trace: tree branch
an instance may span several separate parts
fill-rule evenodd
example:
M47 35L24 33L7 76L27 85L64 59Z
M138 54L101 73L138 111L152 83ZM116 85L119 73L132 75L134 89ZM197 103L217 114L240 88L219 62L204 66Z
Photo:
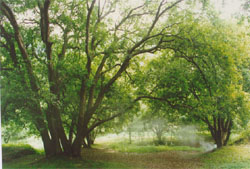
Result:
M179 0L174 3L171 5L167 7L161 11L162 6L163 8L164 2L166 0L162 0L158 7L158 9L156 13L155 18L153 21L151 26L148 31L147 36L149 36L154 28L160 17L169 10L174 7L183 0Z
M26 49L21 35L19 30L19 26L18 26L17 22L13 13L6 3L2 1L1 2L0 8L4 15L7 17L11 24L14 30L15 34L15 38L17 42L18 46L20 50L24 61L26 66L30 81L30 84L33 91L38 92L39 89L36 83L36 81L35 77L33 73L32 67L27 50Z
M92 0L91 6L87 8L89 9L88 10L86 22L86 28L85 33L86 31L85 44L85 52L87 56L87 60L88 59L86 67L88 71L88 74L90 74L91 70L91 57L89 51L89 44L90 32L89 34L90 20L91 16L96 0ZM88 1L87 4L88 6Z
M0 25L0 30L1 30L0 34L4 37L7 43L5 46L5 44L3 44L5 48L9 51L12 61L14 65L14 67L19 68L20 68L19 65L17 57L14 43L12 39L13 36L6 31L2 25ZM7 45L7 44L9 44L9 48Z
M140 100L142 99L138 97L139 98L137 98L134 100L132 102L130 106L126 108L127 109L121 112L117 113L114 115L106 119L100 120L99 118L99 121L95 123L88 129L88 133L89 133L97 127L106 122L114 119L115 118L120 116L126 112L134 106L134 102L135 103Z
M111 68L106 70L102 72L101 71L101 75L103 75L108 72L115 68L115 67L120 66L122 65L120 64L115 64L115 65L111 67Z

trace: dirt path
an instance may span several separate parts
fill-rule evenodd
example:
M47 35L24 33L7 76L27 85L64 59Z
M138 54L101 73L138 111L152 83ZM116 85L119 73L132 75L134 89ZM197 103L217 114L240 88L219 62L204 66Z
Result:
M128 164L131 168L135 168L160 169L192 169L201 168L201 163L199 159L200 152L192 151L171 151L152 153L121 153L113 151L106 149L84 149L83 154L83 155L87 160L98 161L112 162Z

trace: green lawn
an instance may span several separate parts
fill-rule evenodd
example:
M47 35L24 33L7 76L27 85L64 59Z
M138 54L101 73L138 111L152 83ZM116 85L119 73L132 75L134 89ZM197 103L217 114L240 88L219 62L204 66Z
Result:
M114 142L110 143L107 143L99 145L94 145L94 148L100 148L104 147L110 149L120 152L127 153L151 153L156 152L173 151L202 151L202 149L200 148L191 147L187 146L171 146L159 145L161 146L150 145L130 144L126 142Z
M129 168L124 164L117 163L111 162L104 162L86 161L78 159L70 159L65 157L46 159L34 160L34 158L41 158L41 155L40 157L35 155L28 155L28 156L14 160L11 162L7 163L3 163L3 168L6 169L23 169L27 168L38 169L61 168L67 169L78 168L96 169L99 168L107 169L114 168L125 168L123 169Z
M127 165L118 163L111 162L105 161L107 162L99 162L88 160L88 161L81 159L74 159L66 157L63 156L54 158L46 159L43 152L35 150L31 146L27 145L18 145L8 144L2 146L3 154L3 168L6 169L19 169L24 168L22 169L29 168L39 169L58 168L66 168L64 169L73 168L92 168L90 169L101 168L105 169L114 168L127 168Z
M228 146L220 149L213 152L207 153L202 152L200 148L194 148L183 146L175 146L171 147L167 146L158 146L142 145L142 146L117 143L108 143L110 144L95 145L93 149L84 150L84 154L85 159L74 159L61 156L61 157L46 159L44 156L43 152L35 150L28 145L3 145L3 168L6 169L11 168L15 169L28 168L44 169L51 168L71 168L100 169L105 169L120 168L124 169L141 168L150 168L155 166L157 168L164 168L168 164L172 163L174 168L177 162L179 167L190 165L189 168L220 169L250 169L250 146L246 145L232 146Z
M207 153L202 155L201 158L204 164L205 169L206 168L213 169L219 169L217 168L224 169L249 169L250 167L250 145L239 145L237 146L227 146L215 151L211 153Z

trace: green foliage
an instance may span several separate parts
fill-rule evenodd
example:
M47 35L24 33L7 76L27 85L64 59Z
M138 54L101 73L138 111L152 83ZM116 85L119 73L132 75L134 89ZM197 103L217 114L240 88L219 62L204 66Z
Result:
M240 129L239 133L240 132L231 142L232 145L236 144L237 145L244 144L248 144L250 141L250 133L249 122L248 125L244 128L240 128Z
M12 123L15 123L12 121L11 120L7 126L6 124L3 128L2 126L2 136L4 143L8 143L10 141L15 141L24 139L30 136L31 134L30 130L25 132L22 128L16 128L17 125Z

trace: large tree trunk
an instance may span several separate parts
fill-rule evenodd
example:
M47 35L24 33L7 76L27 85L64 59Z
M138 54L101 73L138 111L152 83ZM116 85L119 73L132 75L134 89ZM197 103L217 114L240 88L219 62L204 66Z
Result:
M55 152L54 151L55 156L57 154L61 154L62 152L62 151L59 138L56 127L56 120L53 116L52 114L54 113L51 111L47 111L46 117L47 117L48 126L50 133L53 146L52 150L53 148ZM50 104L48 109L51 110L50 106Z
M51 143L51 141L49 137L48 132L47 130L43 130L41 131L40 132L40 133L42 140L45 153L46 157L49 157L54 155L55 153L55 152Z
M34 110L33 114L35 121L35 125L41 136L45 153L46 157L50 157L55 155L56 153L56 149L55 145L53 141L49 135L48 129L43 117L41 109L38 103L35 103L36 106Z
M81 151L83 140L86 136L87 134L87 129L88 128L85 127L81 128L81 132L79 129L78 132L74 141L72 145L72 155L75 157L81 157Z
M75 157L80 157L81 155L81 147L83 140L85 131L84 130L85 127L84 126L85 123L84 122L86 111L85 113L86 107L86 88L84 84L85 84L84 80L83 79L82 84L83 84L80 91L80 96L79 113L78 117L77 126L76 136L73 142L72 147L72 155Z
M39 132L41 136L43 144L46 157L49 157L55 154L55 151L53 147L55 147L52 144L51 140L49 136L48 130L43 119L42 118L38 116L36 119L35 125Z
M208 120L207 118L206 122L213 138L217 146L217 148L221 148L222 146L226 146L230 137L231 133L232 125L233 125L232 120L231 118L227 118L227 119L219 117L215 117L214 115L212 125Z
M67 138L63 127L62 122L59 111L59 109L55 106L51 104L50 104L48 109L47 118L49 129L51 135L52 141L54 145L53 145L55 149L55 154L61 154L62 152L67 155L70 156L72 155L71 143L70 142Z

